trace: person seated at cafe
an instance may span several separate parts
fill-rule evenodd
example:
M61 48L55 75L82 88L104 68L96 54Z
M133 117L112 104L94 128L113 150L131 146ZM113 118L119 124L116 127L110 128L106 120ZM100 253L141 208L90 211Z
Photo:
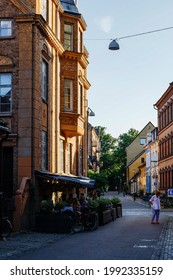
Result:
M80 201L79 201L81 206L84 207L88 205L88 202L85 197L84 194L81 194Z
M69 200L65 201L67 202L67 206L66 204L61 210L61 212L65 212L69 211L73 212L74 210L72 204L71 206L71 201Z
M74 211L80 211L80 204L77 198L75 196L72 200L72 206Z

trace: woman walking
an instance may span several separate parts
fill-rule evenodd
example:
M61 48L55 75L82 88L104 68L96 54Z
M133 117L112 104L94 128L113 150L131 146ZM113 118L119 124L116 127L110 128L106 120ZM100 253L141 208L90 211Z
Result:
M156 191L155 195L153 195L149 201L150 204L152 208L152 217L151 224L155 224L155 221L154 221L156 218L156 224L159 224L160 207L160 192L158 191Z

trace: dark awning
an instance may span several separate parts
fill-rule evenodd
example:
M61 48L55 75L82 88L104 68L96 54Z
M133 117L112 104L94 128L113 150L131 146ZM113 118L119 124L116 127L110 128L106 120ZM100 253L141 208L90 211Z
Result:
M53 180L61 182L61 181L66 182L73 183L77 184L75 185L82 188L94 188L95 180L91 179L87 177L73 176L62 175L54 173L44 171L35 171L35 174L37 177L49 180Z

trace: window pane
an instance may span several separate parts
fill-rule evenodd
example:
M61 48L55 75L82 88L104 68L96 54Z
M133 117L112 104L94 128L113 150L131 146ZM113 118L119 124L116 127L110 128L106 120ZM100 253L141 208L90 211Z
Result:
M11 112L12 102L11 98L12 96L12 78L11 74L0 74L0 112L3 113Z
M145 145L146 143L146 139L144 138L140 138L140 143L141 145Z
M12 26L12 22L7 20L2 20L1 23L1 28L10 29Z
M0 85L11 85L11 78L12 80L11 74L0 74Z
M3 37L8 37L12 35L12 21L10 20L0 20L0 36Z
M72 25L68 24L65 24L64 27L64 46L65 50L72 51L73 51L73 29Z
M43 99L47 100L47 96L48 84L47 85L48 81L48 66L46 62L43 62L42 65L42 95Z
M46 170L45 169L47 168L47 133L44 131L42 131L42 169Z
M41 13L45 20L47 20L47 0L42 0L41 3L42 1L41 6Z
M9 95L7 96L11 96L11 87L9 88L10 87L6 87L4 88L0 88L0 95L3 97Z
M72 105L73 99L73 81L71 80L65 79L64 84L64 104L65 110L68 110L69 111L73 109L73 103Z
M68 24L65 24L65 32L72 33L72 26Z

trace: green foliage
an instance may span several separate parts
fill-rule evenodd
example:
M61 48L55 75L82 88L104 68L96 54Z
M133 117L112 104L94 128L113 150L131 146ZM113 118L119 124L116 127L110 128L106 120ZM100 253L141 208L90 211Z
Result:
M121 187L122 189L126 180L125 178L126 170L126 149L138 134L138 131L132 128L128 130L128 132L120 135L118 138L113 138L110 134L106 134L106 128L101 126L100 130L101 152L101 159L100 159L103 163L101 170L106 175L110 189L115 189L115 186L120 186L120 179L121 181Z
M47 214L51 213L52 209L53 209L53 205L52 201L44 200L42 200L41 203L40 208L40 212Z
M102 190L106 190L107 188L108 182L106 174L103 172L97 173L99 172L95 172L91 170L89 170L88 173L88 177L89 177L95 180L95 189L102 191Z
M96 210L99 206L99 200L97 199L93 199L95 200L89 200L88 203L89 208L95 209Z
M99 209L102 210L108 209L107 208L112 206L111 199L107 198L100 198L98 201L99 205Z
M112 199L111 197L111 202L115 208L120 202L121 204L121 201L119 197L113 197Z

